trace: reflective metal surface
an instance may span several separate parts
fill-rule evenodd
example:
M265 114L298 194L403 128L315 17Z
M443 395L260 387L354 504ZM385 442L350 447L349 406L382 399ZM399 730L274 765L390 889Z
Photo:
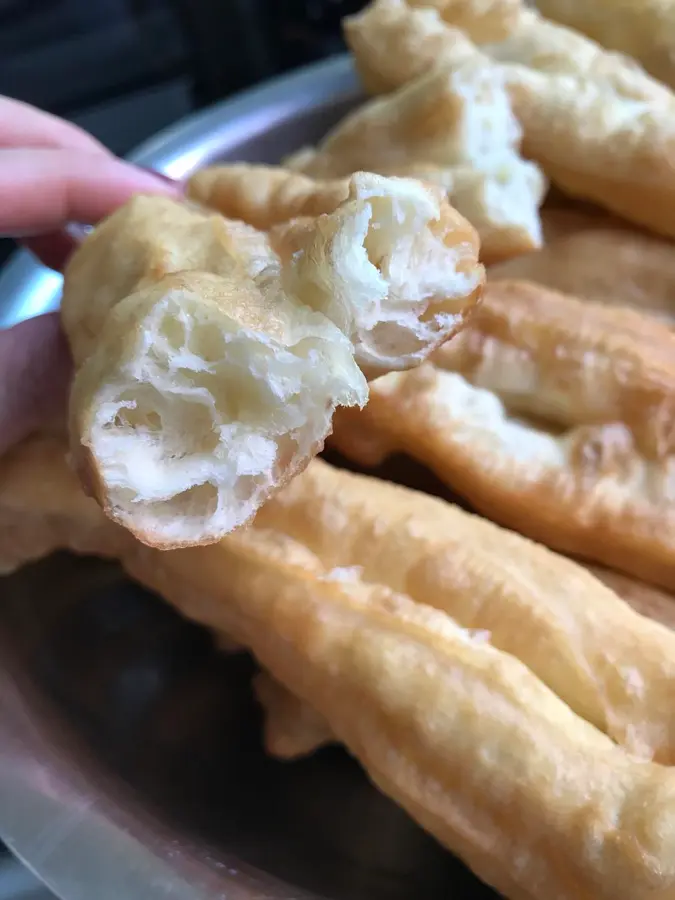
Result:
M218 654L208 633L186 622L161 601L127 582L114 566L65 556L46 560L0 582L0 836L65 900L318 900L486 900L494 896L390 802L371 787L357 765L341 750L329 748L300 763L280 763L266 758L261 748L259 713L250 693L251 659ZM143 147L134 158L180 178L207 161L226 158L273 161L303 143L316 140L359 96L350 63L340 58L249 93L184 122ZM22 253L0 278L0 320L4 325L57 306L60 281ZM404 472L388 473L419 485L421 475L408 465Z

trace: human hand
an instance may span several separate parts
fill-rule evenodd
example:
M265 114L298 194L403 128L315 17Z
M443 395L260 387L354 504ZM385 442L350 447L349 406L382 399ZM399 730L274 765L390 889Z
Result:
M0 96L0 236L17 238L51 268L61 269L75 244L64 228L70 223L94 224L128 200L135 193L179 193L179 186L161 176L145 171L118 159L90 135L73 125L25 104ZM63 414L70 374L70 360L66 344L59 327L58 314L47 314L0 332L0 454L44 423L50 415Z

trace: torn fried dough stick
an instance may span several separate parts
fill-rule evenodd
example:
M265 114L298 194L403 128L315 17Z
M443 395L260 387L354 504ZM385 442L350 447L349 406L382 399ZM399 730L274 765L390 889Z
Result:
M648 312L672 324L675 320L675 243L628 228L591 227L556 239L538 252L527 254L491 267L489 273L490 280L523 279L595 302L615 306L628 306Z
M675 144L674 94L629 60L607 51L581 35L545 20L533 10L524 10L513 33L503 41L475 47L466 35L444 22L435 10L410 8L403 0L376 0L361 13L346 20L344 32L367 90L374 92L392 91L441 63L456 66L477 55L485 66L497 65L505 78L515 114L523 129L524 155L540 164L552 181L572 196L589 199L634 222L671 237L675 236L675 179L673 175L673 148Z
M369 404L362 415L335 420L335 443L344 454L366 465L375 465L392 452L405 452L428 466L455 491L489 517L565 553L602 563L669 589L675 588L675 497L673 441L675 417L675 337L667 326L636 311L594 305L524 282L492 282L467 332L414 373L387 375L372 384Z
M406 178L388 178L360 172L350 178L350 197L331 214L275 226L270 232L271 242L287 266L282 270L282 283L286 291L306 306L321 311L347 335L354 346L356 360L369 378L390 370L405 369L420 363L437 347L457 333L482 292L485 270L477 262L479 243L476 231L447 201L443 189Z
M577 716L520 661L456 625L448 616L379 584L326 578L314 558L266 530L255 528L237 532L218 545L163 554L141 546L125 562L131 574L164 596L190 618L227 633L251 649L261 664L286 688L324 716L332 734L361 762L373 782L483 879L513 900L539 900L543 895L569 900L634 900L671 896L675 889L675 771L635 759L589 723Z
M479 637L518 658L573 709L635 754L665 762L675 762L675 715L671 702L675 673L675 634L635 613L581 567L521 537L437 499L389 483L336 469L315 460L308 469L261 509L250 529L266 537L266 545L303 562L310 580L380 586L425 605L438 608ZM40 546L40 552L70 546L69 532L80 535L84 501L87 523L96 504L81 495L72 477L59 479L58 470L65 467L64 451L42 472L29 462L32 454L11 454L0 469L0 513L19 528L53 509L52 495L59 497L62 531L52 534L52 547ZM114 535L102 534L104 551L110 542L122 557L135 550L137 544L131 539L116 548ZM28 551L29 533L22 543L25 559L37 555ZM34 458L38 459L58 452L54 445Z
M360 170L418 178L444 187L452 204L476 227L481 238L481 257L488 264L541 246L541 225L538 212L547 184L539 168L519 155L521 130L514 115L500 68L472 59L455 67L438 66L388 96L370 101L340 122L321 142L317 150L305 149L294 155L284 164L313 178L332 179Z
M95 497L109 517L149 544L164 548L213 541L247 520L270 493L299 471L322 446L337 404L364 404L368 386L354 359L352 343L332 322L275 289L281 267L264 234L161 197L137 197L110 217L86 239L71 259L65 275L62 318L77 368L70 401L70 432L74 464L87 491Z
M415 364L462 326L464 316L480 294L483 278L475 231L436 193L414 181L365 175L351 179L347 199L325 218L287 222L272 238L243 224L160 197L137 197L98 227L74 254L66 272L61 314L77 369L71 397L71 438L74 461L83 484L111 518L148 544L164 548L212 542L247 521L264 500L299 471L321 448L338 405L363 405L368 395L363 369L370 375Z

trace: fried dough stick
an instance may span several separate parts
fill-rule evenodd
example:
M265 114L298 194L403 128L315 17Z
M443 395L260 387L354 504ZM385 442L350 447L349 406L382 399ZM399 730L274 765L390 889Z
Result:
M425 161L425 154L416 147L415 135L437 129L436 135L427 135L427 141L436 140L441 146L443 135L452 144L466 143L470 136L452 133L462 129L457 119L470 112L479 119L480 105L473 95L460 97L458 79L434 72L397 97L363 110L379 147L353 148L352 161L334 170L345 173L361 167L387 175L409 177L442 187L452 205L474 225L481 239L481 259L489 265L542 245L539 211L547 184L539 168L517 155L519 129L508 108L495 111L508 119L497 135L493 135L495 106L482 101L488 117L483 130L489 135L487 142L476 135L477 143L487 144L485 160L471 160L470 153L479 151L465 147L462 161L459 146L446 149L445 163ZM332 212L348 191L348 176L304 175L304 167L314 159L313 152L305 150L286 162L285 167L238 163L210 166L196 172L188 182L188 193L194 200L227 216L258 228L271 229L297 216L312 216ZM365 139L359 113L343 122L349 141ZM397 139L395 119L401 119L404 102L409 116L405 130ZM400 158L394 163L381 152L383 147ZM420 128L425 110L433 120ZM428 99L420 114L419 101L424 94ZM427 82L436 82L429 97ZM478 78L473 88L477 94L481 86ZM439 105L446 110L446 116L439 115ZM342 161L342 151L338 148L335 153ZM467 132L477 130L467 124Z
M283 759L297 759L310 755L325 745L333 743L335 739L325 718L287 690L267 672L261 671L254 679L255 694L264 712L264 738L266 750L270 755ZM604 583L641 615L666 625L670 630L675 630L675 596L611 570L590 565L589 571ZM228 638L222 642L223 649L228 652L240 650Z
M653 76L671 87L675 87L675 8L671 0L629 0L619 3L614 0L595 0L591 3L585 3L581 0L538 0L537 5L540 11L550 19L581 32L611 50L615 50L634 58Z
M131 540L121 551L127 571L192 618L248 647L276 681L324 719L331 733L357 757L374 783L493 886L515 900L538 900L545 888L549 897L627 900L674 895L675 772L634 758L576 714L515 657L492 646L483 634L460 628L446 613L421 603L375 579L341 578L309 546L281 532L255 524L215 545L163 553ZM574 572L588 583L584 607L593 607L603 588L569 561L561 560L550 581ZM28 482L25 466L5 483L10 468L4 461L1 499L13 493L16 508L19 484ZM611 636L621 602L608 591L604 620ZM514 536L510 556L517 546L552 563L557 557ZM418 497L426 505L443 503L382 483L385 492ZM335 473L367 492L373 484L365 477ZM480 553L481 542L465 533L465 552ZM46 484L27 494L34 506L49 492ZM64 543L68 535L63 528L54 538ZM319 472L328 468L318 462L312 467ZM496 536L500 529L483 522ZM641 644L644 628L633 643ZM415 538L414 521L408 539Z
M667 326L635 311L592 304L524 282L495 282L488 284L485 299L465 334L415 373L385 376L374 383L365 412L336 419L335 443L343 453L365 465L377 465L390 453L406 452L435 471L440 478L487 516L562 552L601 563L671 589L675 588L675 337Z
M354 475L317 461L262 509L251 528L306 559L311 576L349 583L378 584L424 605L438 608L467 628L520 660L577 712L637 755L669 763L675 760L675 714L671 703L675 672L675 634L639 616L579 566L520 537L438 499L375 479ZM85 522L93 534L97 506L78 491L58 443L39 443L9 455L0 471L0 521L15 525L15 564L37 554L30 549L34 523L55 521L51 540L96 553L96 546L79 544ZM124 532L111 524L112 531L100 532L101 549L123 557L137 546L133 540L119 541ZM40 555L48 551L38 530Z
M163 554L141 546L125 561L130 573L167 598L189 617L229 634L252 651L258 660L278 681L325 717L333 733L363 765L371 780L490 884L514 900L542 897L632 900L671 896L675 888L675 773L667 768L638 761L573 712L519 661L460 628L446 615L380 585L327 579L311 558L271 532L253 529L238 532L218 545Z
M675 142L674 95L668 88L651 78L632 61L609 52L583 36L544 19L533 10L523 10L513 32L502 41L476 47L465 34L444 22L435 10L410 8L403 0L375 0L363 12L345 20L345 34L366 89L372 93L388 92L402 86L439 64L456 66L478 57L485 66L498 66L506 81L514 112L522 127L524 155L540 164L552 181L572 196L594 201L629 220L675 238L675 180L673 163Z
M91 233L72 257L65 276L62 316L77 370L71 396L71 447L80 480L111 518L150 545L164 548L212 542L249 520L263 501L305 466L322 447L337 405L363 405L367 398L366 375L413 366L457 330L480 293L484 274L479 262L476 231L444 200L443 192L410 180L358 175L350 180L346 199L324 218L290 221L275 235L276 249L269 236L242 224L165 198L138 196Z
M491 280L519 279L531 281L549 288L606 305L632 307L652 314L672 326L675 322L675 243L630 228L594 227L590 219L588 228L583 225L578 231L556 237L543 249L491 267L489 274Z

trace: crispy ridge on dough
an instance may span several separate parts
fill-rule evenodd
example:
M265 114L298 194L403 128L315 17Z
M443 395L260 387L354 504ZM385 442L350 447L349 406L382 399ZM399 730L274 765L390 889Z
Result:
M286 700L318 728L320 722L359 759L373 781L486 881L515 899L538 900L544 885L559 897L628 900L673 892L675 877L671 844L675 837L675 777L670 769L637 760L565 704L533 671L549 678L555 665L551 652L590 653L575 677L595 672L599 701L633 717L641 739L657 740L667 732L674 634L638 616L578 565L433 498L369 478L341 472L317 461L266 509L268 517L212 546L160 553L127 537L117 551L129 572L192 618L252 650L274 681L258 682L258 693L287 691ZM10 509L17 528L57 500L62 518L55 545L66 547L83 514L80 488L65 472L65 445L50 444L0 464L0 510ZM499 620L505 624L511 608L511 640L534 646L551 641L530 669L512 653L500 649ZM464 602L475 606L477 624L493 615L494 630L461 627L445 610L459 611ZM438 607L413 599L418 589ZM653 727L643 728L648 708L655 716ZM346 571L335 561L364 563ZM637 749L627 728L626 745Z
M434 356L433 361L410 375L389 375L373 383L367 410L355 417L338 417L333 440L342 452L366 465L378 464L388 454L402 450L432 468L441 479L490 517L561 551L603 563L672 589L675 585L674 507L675 337L667 326L639 312L591 304L526 282L489 282L484 301L464 334Z

